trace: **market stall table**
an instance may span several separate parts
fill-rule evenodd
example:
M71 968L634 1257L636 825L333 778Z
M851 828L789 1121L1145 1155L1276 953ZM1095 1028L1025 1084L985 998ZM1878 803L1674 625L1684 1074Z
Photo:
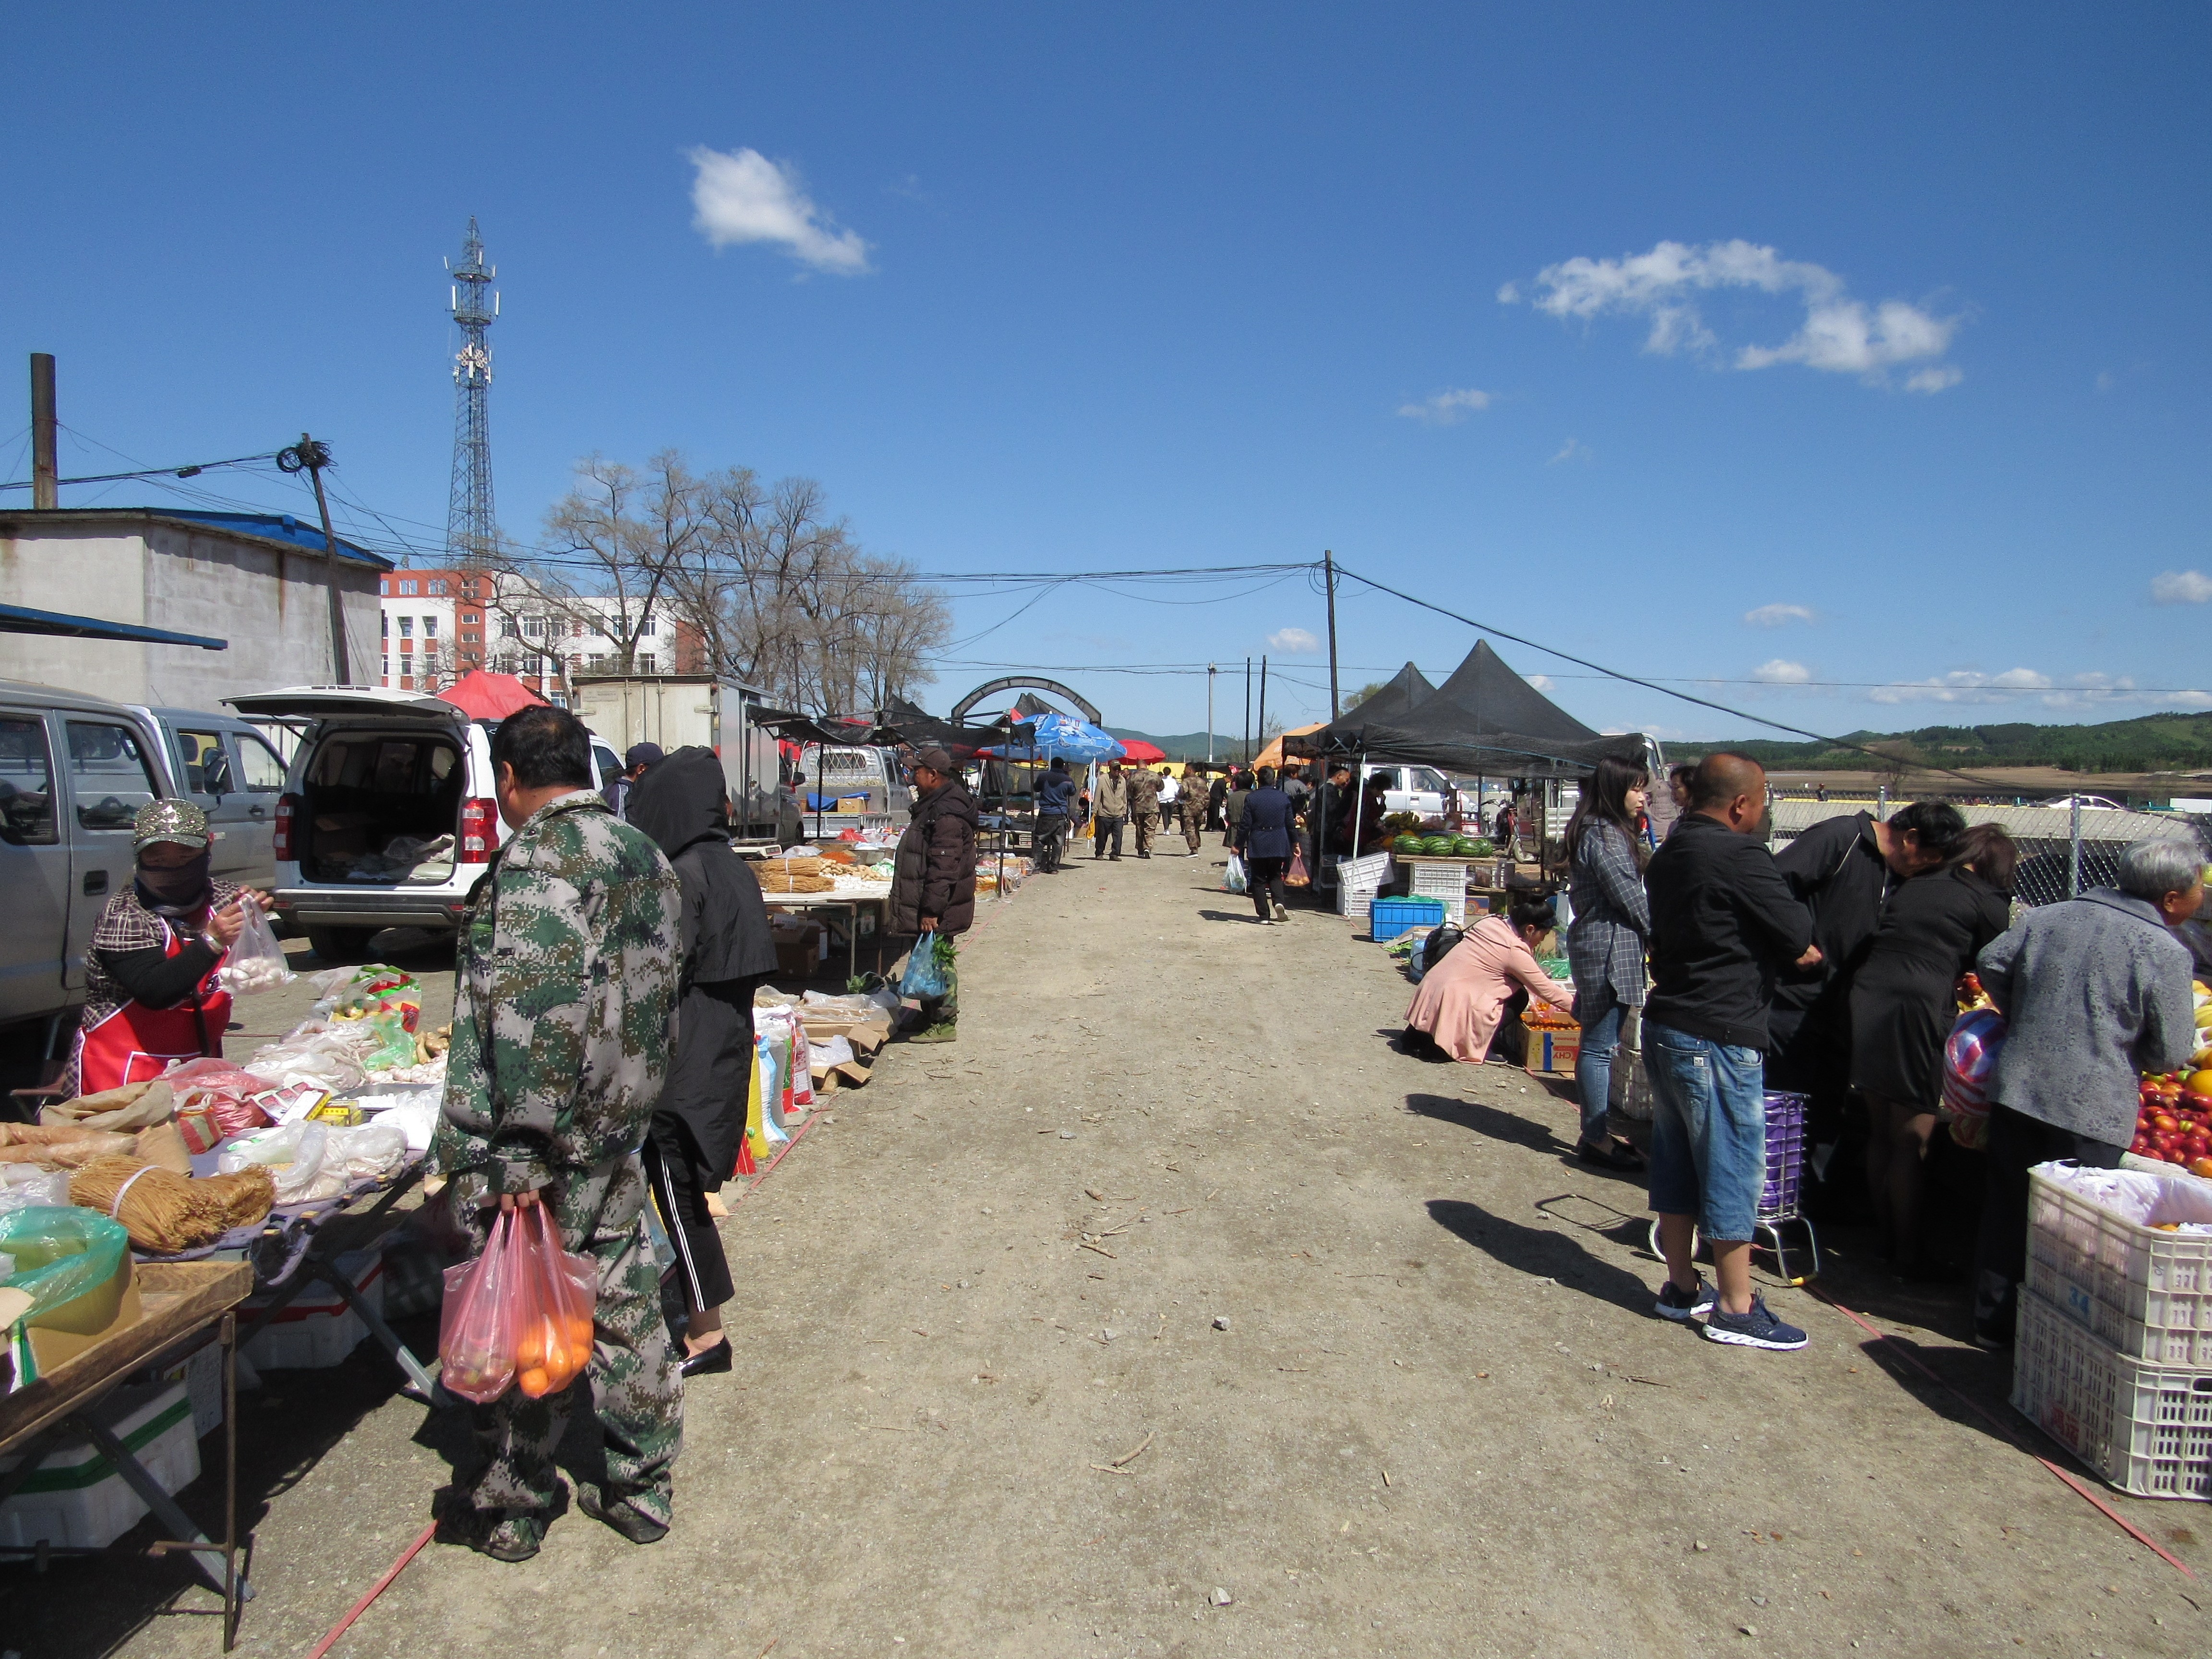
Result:
M799 910L842 908L848 914L848 972L856 977L860 912L863 908L876 911L877 970L881 970L884 938L888 925L890 884L881 884L879 890L863 890L858 884L840 884L836 890L811 893L763 892L763 902L769 909Z
M15 1467L0 1476L0 1504L31 1477L48 1452L65 1435L81 1436L98 1449L173 1536L153 1545L154 1553L189 1552L196 1570L224 1597L223 1650L234 1647L239 1607L252 1592L238 1571L236 1490L235 1308L252 1291L253 1271L243 1261L149 1263L134 1268L143 1312L137 1321L113 1330L0 1401L0 1456L21 1454ZM213 1327L223 1352L225 1535L220 1544L206 1538L125 1443L91 1415L91 1408L133 1374L190 1348ZM223 1557L220 1573L202 1558L210 1553Z

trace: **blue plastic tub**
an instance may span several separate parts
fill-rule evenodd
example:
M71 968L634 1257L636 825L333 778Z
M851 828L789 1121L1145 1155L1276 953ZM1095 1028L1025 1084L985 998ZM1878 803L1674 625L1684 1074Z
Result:
M1370 911L1370 938L1376 942L1387 942L1416 927L1440 926L1446 919L1446 906L1442 899L1419 897L1378 897L1372 902Z

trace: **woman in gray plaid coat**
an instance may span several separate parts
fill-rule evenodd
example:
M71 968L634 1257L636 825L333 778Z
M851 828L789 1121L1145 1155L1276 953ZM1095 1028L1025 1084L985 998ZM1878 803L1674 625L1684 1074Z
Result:
M1645 808L1650 777L1639 762L1609 756L1600 757L1565 834L1570 860L1570 897L1573 913L1567 947L1576 988L1574 1013L1583 1030L1576 1075L1582 1118L1577 1152L1585 1162L1624 1172L1642 1170L1644 1160L1632 1145L1608 1132L1607 1107L1612 1064L1626 1011L1642 1007L1645 1000L1645 958L1651 924L1634 829L1637 815Z

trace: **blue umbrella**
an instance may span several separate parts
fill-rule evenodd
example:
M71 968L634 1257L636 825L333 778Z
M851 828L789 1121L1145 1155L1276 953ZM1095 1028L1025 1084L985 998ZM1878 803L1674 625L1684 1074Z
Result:
M1066 714L1052 710L1023 721L1022 740L994 746L981 751L1006 758L1048 757L1056 756L1086 763L1120 757L1126 752L1123 744L1102 729Z

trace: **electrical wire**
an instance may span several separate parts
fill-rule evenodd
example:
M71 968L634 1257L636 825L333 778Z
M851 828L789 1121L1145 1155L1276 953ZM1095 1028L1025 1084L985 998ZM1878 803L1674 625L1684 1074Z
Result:
M1669 688L1662 684L1623 672L1465 616L1372 580L1339 563L1338 572L1375 589L1476 629L1594 671L1599 677L1642 686L1667 696L1828 745L1868 755L1887 766L1895 764L1898 757L1845 739L1831 737ZM1915 769L1961 779L1985 790L2002 787L1992 781L1933 763L1915 762Z

